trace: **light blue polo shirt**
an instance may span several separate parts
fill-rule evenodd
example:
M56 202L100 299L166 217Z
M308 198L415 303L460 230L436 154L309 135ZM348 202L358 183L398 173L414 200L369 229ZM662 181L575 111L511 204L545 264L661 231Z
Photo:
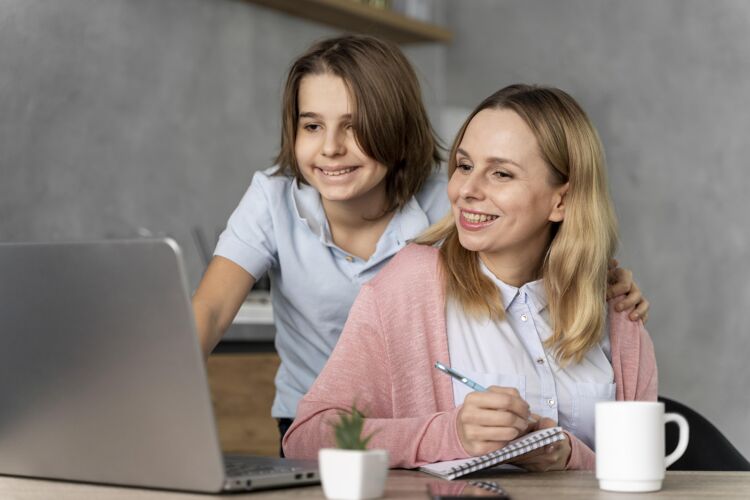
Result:
M375 276L391 257L428 227L448 213L447 178L444 172L436 172L428 180L422 190L395 214L378 242L374 254L366 261L349 255L334 244L318 191L308 185L298 184L292 177L271 175L275 167L262 172L256 172L249 187L220 237L214 254L232 260L258 279L267 271L271 280L271 294L276 332L275 345L282 362L276 376L276 394L271 415L276 418L294 418L298 402L309 389L333 350L361 285Z

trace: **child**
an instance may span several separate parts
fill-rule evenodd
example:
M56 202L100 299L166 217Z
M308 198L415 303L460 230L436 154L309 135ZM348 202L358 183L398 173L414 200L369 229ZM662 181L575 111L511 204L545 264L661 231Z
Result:
M354 403L366 413L364 434L373 434L370 447L389 449L392 467L409 467L484 454L531 430L527 420L532 412L542 417L539 427L562 425L568 438L516 462L529 470L593 468L594 404L603 400L657 400L657 372L652 343L641 322L632 322L605 302L607 264L616 247L616 223L607 188L602 148L595 130L576 102L559 89L512 85L483 101L466 121L454 143L450 157L448 193L453 213L398 254L375 279L363 286L329 362L299 406L297 418L283 441L288 457L310 458L331 441L330 420ZM432 367L439 360L490 389L473 393Z
M418 81L410 64L395 45L368 36L343 36L318 42L292 64L284 90L281 145L276 167L257 174L221 236L213 258L192 300L203 352L207 356L226 331L255 281L269 272L276 330L275 345L281 359L272 414L278 421L282 436L296 413L297 405L322 369L338 339L351 306L362 284L373 278L392 256L449 210L445 179L439 173L440 156L437 143L422 102ZM648 308L628 272L612 272L618 283L609 289L613 295L629 293L623 304L643 317Z

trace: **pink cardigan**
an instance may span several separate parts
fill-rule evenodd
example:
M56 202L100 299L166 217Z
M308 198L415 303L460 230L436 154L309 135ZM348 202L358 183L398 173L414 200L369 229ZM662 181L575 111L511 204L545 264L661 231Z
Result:
M298 406L296 418L282 441L285 453L288 458L317 458L318 449L333 446L331 423L340 411L349 409L354 402L366 416L364 435L375 433L368 447L389 449L391 467L413 468L424 464L470 456L461 445L457 431L457 408L454 404L451 379L433 368L435 360L449 360L445 316L444 288L438 276L439 256L436 248L413 244L400 251L375 278L363 286L352 308L341 336L329 360L310 390ZM631 322L625 313L617 313L610 307L610 339L617 400L657 400L657 370L652 342L641 322ZM572 451L568 469L593 469L595 454L582 442L570 434Z

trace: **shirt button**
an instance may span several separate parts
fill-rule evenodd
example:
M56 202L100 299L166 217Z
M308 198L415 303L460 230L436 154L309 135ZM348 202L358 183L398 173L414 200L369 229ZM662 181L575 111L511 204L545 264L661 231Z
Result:
M545 362L544 358L540 358L542 357L536 359L536 363L541 365L542 364L546 363Z
M555 400L553 399L548 399L547 401L547 405L552 408L553 407L555 406Z
M344 258L349 262L353 262L354 258L353 256L349 255L348 255Z
M520 318L521 320L525 322L528 318L526 314L522 314Z

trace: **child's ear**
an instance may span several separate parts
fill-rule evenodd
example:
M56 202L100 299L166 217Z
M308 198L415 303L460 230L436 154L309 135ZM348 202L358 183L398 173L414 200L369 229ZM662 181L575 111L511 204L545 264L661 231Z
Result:
M566 183L557 188L556 192L553 198L553 203L549 218L550 222L561 222L564 220L565 214L566 196L569 189L569 182Z

